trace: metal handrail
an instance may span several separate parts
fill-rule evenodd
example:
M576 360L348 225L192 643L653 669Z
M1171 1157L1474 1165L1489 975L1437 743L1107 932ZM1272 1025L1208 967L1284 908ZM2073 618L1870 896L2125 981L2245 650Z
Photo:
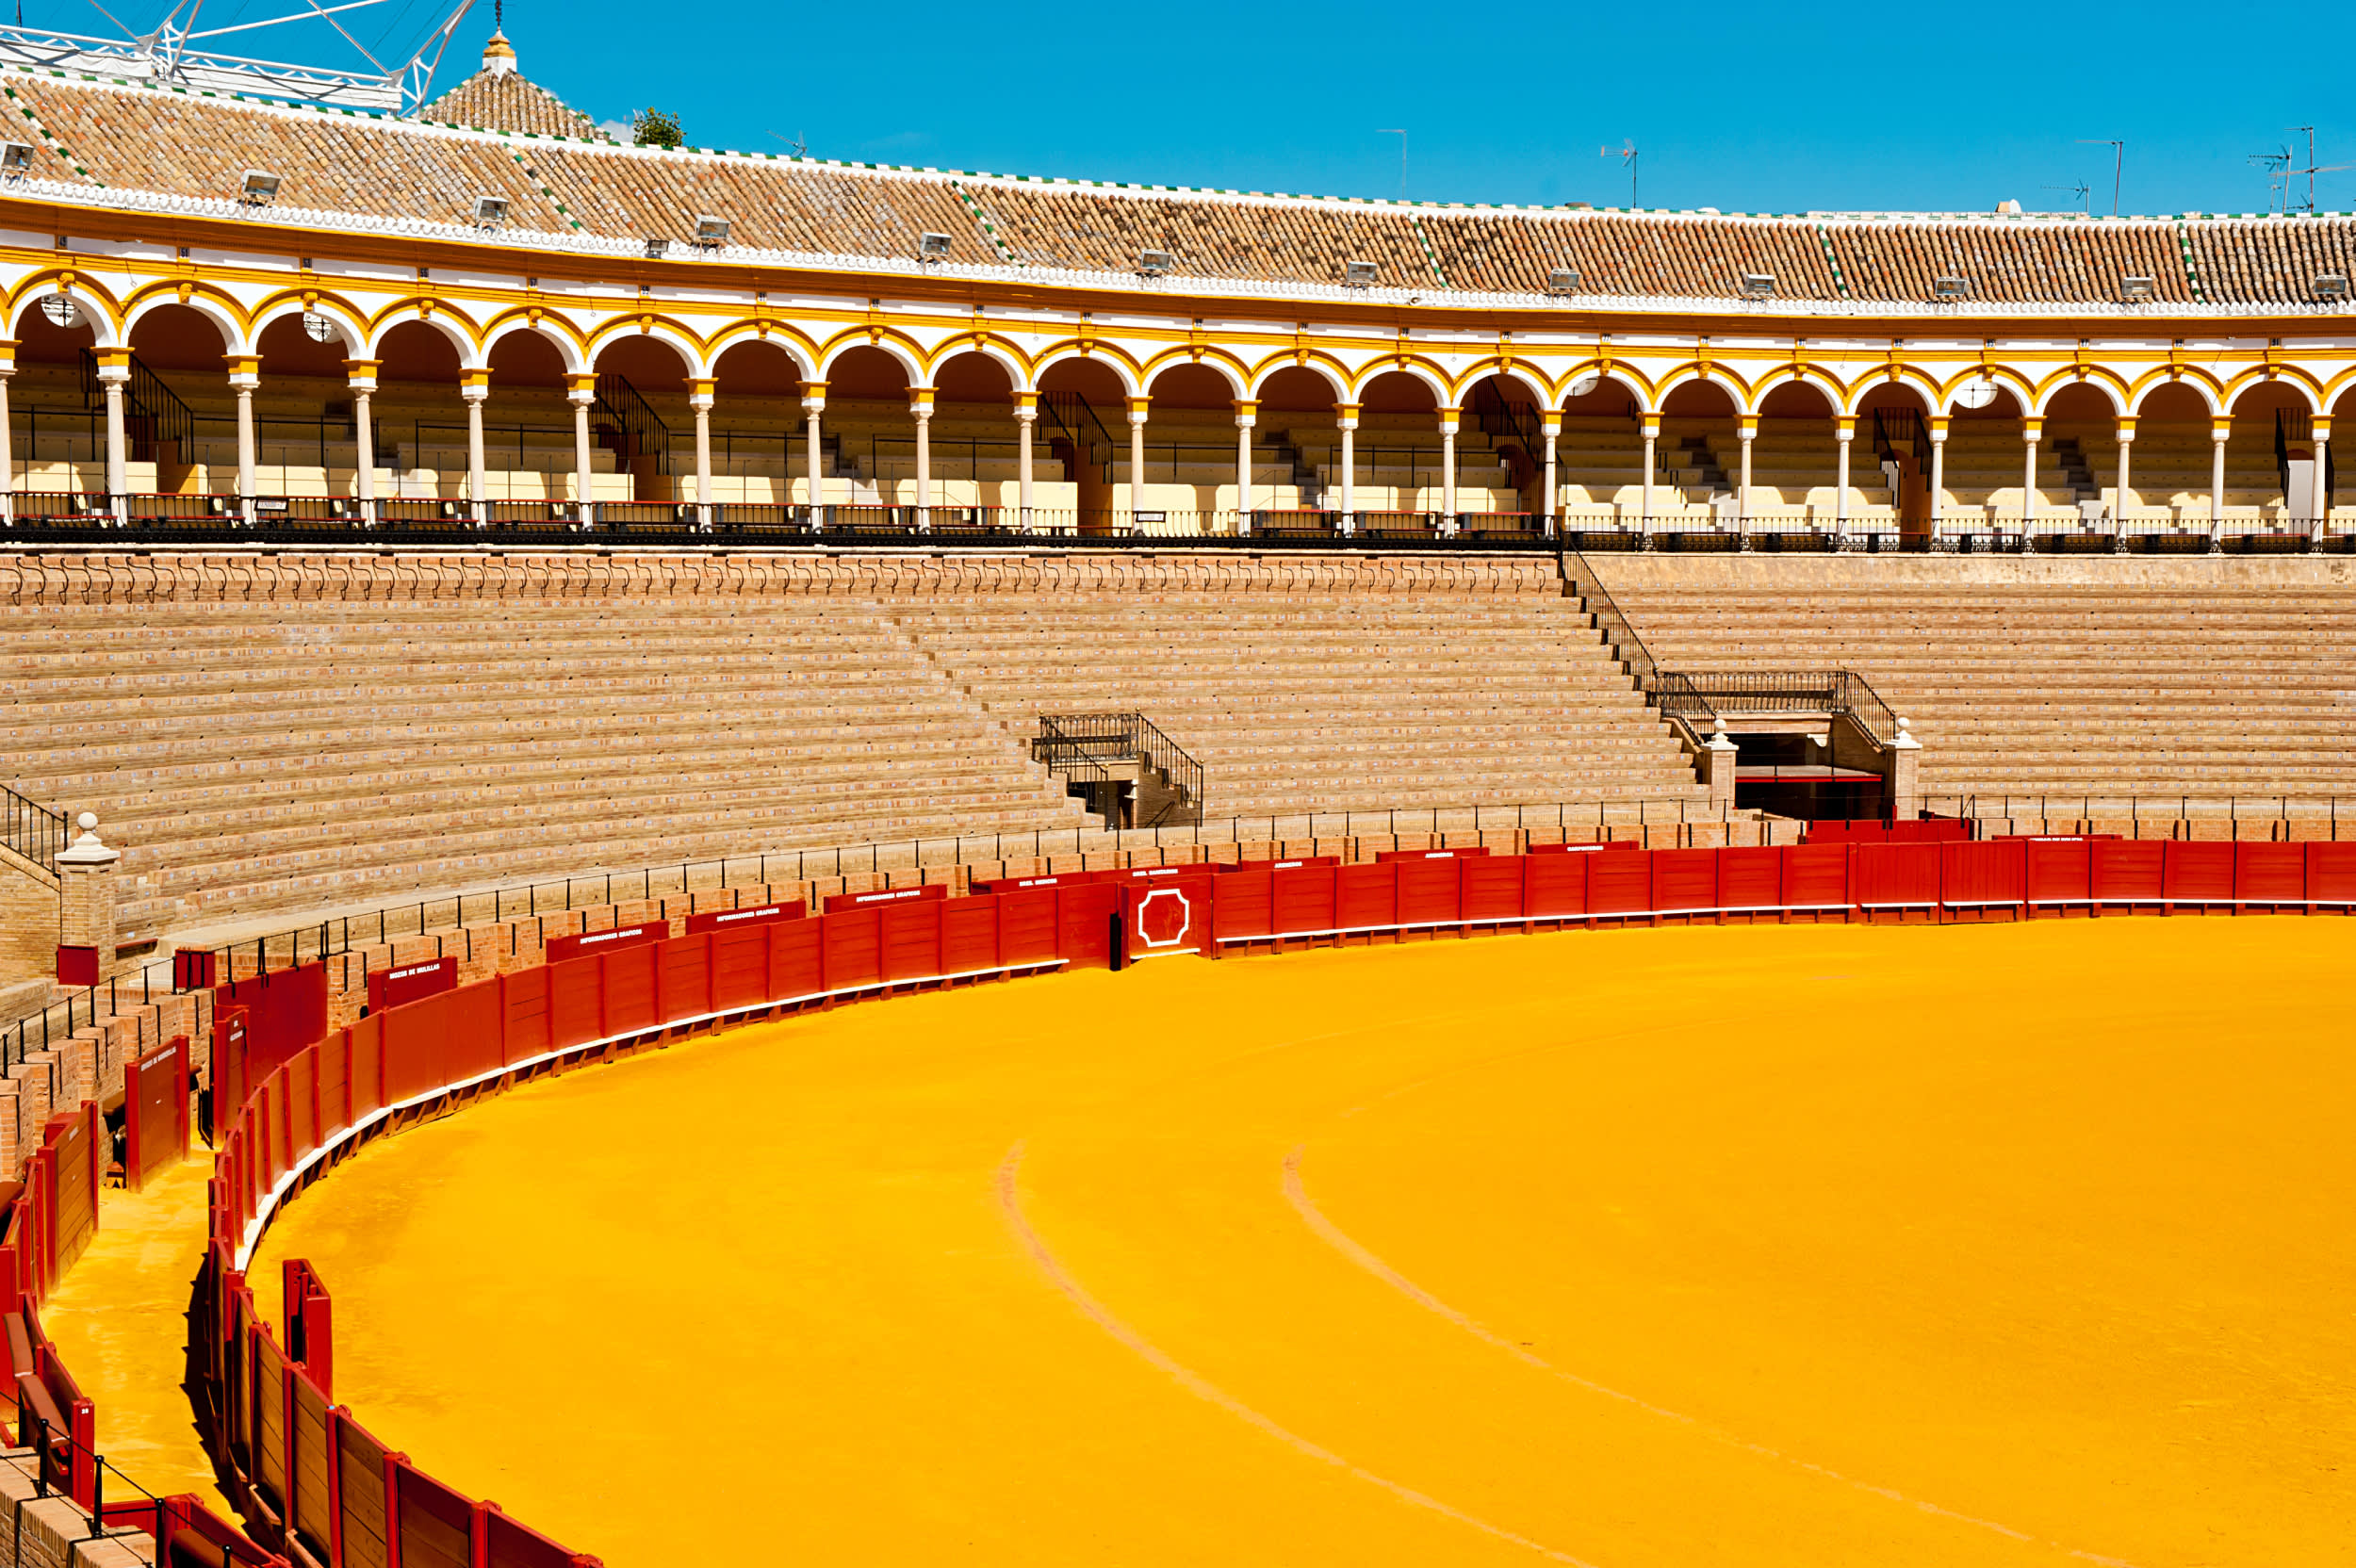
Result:
M131 355L127 359L129 377L123 388L127 444L133 461L158 461L157 450L167 443L172 448L174 464L189 462L196 417L189 406L142 362ZM97 350L85 347L81 352L84 393L90 413L104 412L104 385L99 377Z
M0 787L0 844L24 860L39 866L53 876L57 874L57 856L70 843L70 825L66 816L5 787Z
M625 439L635 449L616 454L626 461L640 456L651 457L658 474L668 475L671 470L671 433L668 426L627 378L617 373L600 372L596 376L593 408L603 412L617 436Z
M1579 549L1565 547L1559 555L1567 585L1581 600L1599 632L1641 693L1652 694L1660 668L1647 647Z
M1069 391L1050 391L1039 394L1038 406L1071 443L1080 463L1100 468L1102 480L1110 481L1115 447L1112 436L1084 395ZM1100 443L1104 452L1100 458L1097 451Z
M1674 692L1704 704L1715 716L1745 712L1826 712L1849 714L1879 745L1889 746L1898 734L1895 715L1864 678L1847 669L1825 671L1661 672L1659 679L1662 693Z
M1138 758L1164 774L1177 797L1190 808L1191 821L1203 821L1205 773L1202 764L1143 714L1135 710L1039 716L1039 734L1032 743L1033 757L1056 774L1091 782L1109 781L1103 762ZM1166 804L1160 814L1137 826L1152 827L1170 820L1171 805Z

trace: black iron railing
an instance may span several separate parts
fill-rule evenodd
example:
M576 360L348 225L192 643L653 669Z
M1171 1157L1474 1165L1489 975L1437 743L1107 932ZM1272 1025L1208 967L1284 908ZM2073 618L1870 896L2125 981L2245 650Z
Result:
M1105 764L1138 759L1163 775L1171 795L1153 814L1132 825L1140 827L1203 820L1206 777L1202 764L1139 711L1042 715L1032 746L1034 759L1057 776L1097 784L1111 779Z
M1640 691L1651 695L1660 671L1644 643L1602 584L1580 550L1565 548L1560 558L1567 587L1583 604L1598 632Z
M593 415L602 416L599 433L604 444L616 451L617 460L626 467L634 458L651 458L658 475L671 472L671 433L668 426L625 377L609 371L596 376Z
M66 817L8 789L0 786L0 843L17 857L40 867L54 877L57 873L57 856L70 843L70 826Z
M1828 671L1660 672L1657 690L1701 703L1716 716L1748 713L1846 713L1880 745L1889 745L1898 734L1895 715L1861 676L1846 669Z
M129 378L123 389L126 454L132 461L183 464L191 461L196 420L191 408L143 363L135 357L128 359ZM83 388L89 412L103 415L105 397L96 350L84 348L81 355ZM167 460L162 454L168 447L172 456Z
M1098 470L1099 479L1109 483L1115 449L1114 439L1084 395L1075 392L1052 391L1039 394L1039 408L1046 415L1050 427L1050 440L1057 431L1072 445L1076 462Z

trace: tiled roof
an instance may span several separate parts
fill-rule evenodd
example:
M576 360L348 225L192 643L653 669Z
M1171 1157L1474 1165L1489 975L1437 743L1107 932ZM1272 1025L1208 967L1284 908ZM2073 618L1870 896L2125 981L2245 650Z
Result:
M1128 275L1147 249L1170 253L1175 276L1285 287L1338 286L1349 261L1372 262L1379 288L1527 296L1544 293L1550 270L1574 270L1584 299L1736 300L1745 273L1768 274L1782 303L1906 306L1934 301L1939 278L1961 277L1967 304L2050 309L2116 303L2125 276L2150 277L2159 304L2260 308L2310 303L2317 274L2356 272L2356 219L2338 216L2103 220L1942 215L1759 216L1418 205L964 175L756 155L614 147L580 115L512 72L473 76L426 111L492 128L467 130L19 71L0 79L36 150L29 178L218 202L235 199L244 169L264 168L282 176L278 206L291 210L466 226L481 195L506 197L508 229L594 245L688 237L701 214L729 219L731 245L824 257L911 263L925 231L950 236L947 263Z
M513 71L499 73L483 70L422 107L417 115L423 121L481 128L600 140L609 139L588 117Z

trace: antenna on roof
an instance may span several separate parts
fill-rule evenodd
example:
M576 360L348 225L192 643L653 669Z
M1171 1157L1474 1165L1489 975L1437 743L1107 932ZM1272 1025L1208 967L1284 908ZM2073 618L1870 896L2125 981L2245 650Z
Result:
M2284 209L2287 204L2288 169L2292 155L2286 146L2274 152L2248 155L2246 161L2264 170L2266 175L2268 191L2266 210L2270 212Z
M2047 189L2057 189L2069 191L2081 202L2082 213L2087 213L2090 187L2081 179L2073 184L2059 185L2055 184L2045 184L2041 188Z
M2304 175L2308 183L2302 210L2311 213L2315 210L2315 177L2319 173L2347 171L2356 166L2348 164L2322 166L2316 164L2315 150L2315 125L2306 125L2292 128L2305 135L2307 141L2306 165L2300 168L2288 167L2286 158L2283 172L2284 194L2284 210L2288 211L2288 182L2292 176Z
M2113 217L2119 216L2119 196L2123 174L2123 139L2076 139L2078 144L2109 145L2115 149L2115 166Z
M1400 148L1400 182L1399 200L1404 203L1407 193L1407 168L1408 134L1405 129L1378 129L1377 134L1396 134L1401 138Z
M340 13L388 4L391 0L300 0L301 9L267 19L200 29L196 24L205 0L174 0L152 31L135 32L93 0L93 6L125 36L106 38L23 26L21 0L16 26L0 26L0 64L23 64L44 70L77 72L220 92L251 94L341 107L392 112L405 118L414 115L430 99L434 76L462 19L475 0L456 0L449 13L430 30L419 48L398 65L387 66L335 18ZM191 47L228 35L321 20L371 69L359 69L273 62Z
M786 145L791 155L798 159L807 157L807 144L801 133L797 132L795 137L790 139L786 138L780 133L772 130L767 133Z
M1616 155L1609 147L1599 148L1599 156L1608 158L1615 155L1619 157L1629 173L1630 181L1630 209L1639 207L1638 187L1639 148L1632 139L1628 139Z

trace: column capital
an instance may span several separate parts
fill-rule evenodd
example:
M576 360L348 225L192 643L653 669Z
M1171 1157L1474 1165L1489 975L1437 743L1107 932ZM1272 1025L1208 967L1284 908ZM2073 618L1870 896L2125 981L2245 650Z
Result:
M1845 442L1854 438L1857 422L1857 416L1836 416L1833 421L1836 442Z
M1550 439L1560 436L1562 430L1562 418L1559 413L1549 412L1542 418L1540 428L1542 436Z
M814 399L823 404L829 384L824 380L803 380L801 386L805 401Z
M2230 437L2232 426L2231 415L2212 416L2211 432L2213 441L2222 444Z
M1233 405L1236 414L1239 424L1249 421L1256 416L1257 400L1250 399L1234 400Z
M347 359L343 361L347 374L348 385L356 393L373 392L377 385L377 375L383 362L375 359Z
M801 401L801 407L806 416L814 417L823 414L826 404L823 390L815 394L806 395Z
M487 393L493 372L487 368L461 369L459 383L462 389L478 389Z
M1126 400L1128 422L1134 427L1141 427L1147 422L1151 400L1150 397L1133 396Z
M1036 390L1018 390L1013 393L1013 405L1018 411L1027 409L1035 412L1041 394Z
M15 368L15 355L19 345L18 340L0 338L0 377L5 377L13 373Z
M1013 416L1019 424L1027 427L1032 426L1038 418L1039 411L1034 404L1018 404L1012 411Z
M222 356L228 370L230 385L248 391L258 384L259 355L251 354L231 354Z
M2115 416L2117 439L2121 442L2130 442L2134 439L2137 426L2138 416L2133 414L2124 414Z
M1925 421L1930 438L1935 444L1943 443L1947 436L1951 416L1941 414L1935 414L1927 416Z
M1459 428L1462 411L1459 407L1443 407L1437 411L1440 431L1445 434L1453 434Z
M2311 417L2311 431L2314 441L2320 443L2328 443L2331 438L2332 416L2329 414L2317 414Z
M1663 416L1658 413L1647 413L1640 416L1640 433L1646 439L1657 439L1661 433Z
M937 388L928 386L910 386L908 390L911 413L925 418L933 412Z
M1738 415L1738 435L1740 439L1747 441L1756 437L1759 429L1759 416L1756 414Z
M568 372L564 378L568 397L581 397L594 398L597 374L593 371Z

